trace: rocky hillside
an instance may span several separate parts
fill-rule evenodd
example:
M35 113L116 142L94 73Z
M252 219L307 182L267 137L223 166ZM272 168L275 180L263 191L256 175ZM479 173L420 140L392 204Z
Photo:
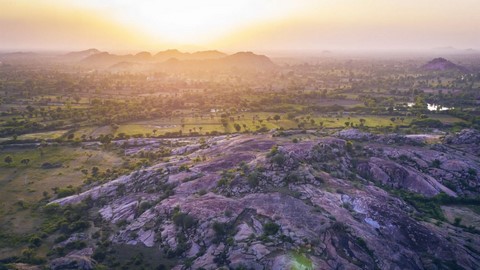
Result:
M441 71L454 70L463 72L467 72L469 70L468 69L462 66L455 64L448 60L444 58L435 58L427 63L421 67L421 69L429 71Z
M49 263L52 269L63 269L67 265L89 269L98 264L114 268L120 266L122 254L142 254L130 265L152 269L216 269L223 266L232 269L478 269L480 265L479 209L480 179L480 158L473 150L480 142L478 132L472 130L430 143L421 136L375 135L354 130L345 130L332 135L299 132L258 135L223 136L206 139L194 139L184 146L172 148L172 157L166 162L157 164L78 194L51 202L62 206L88 204L92 228L82 233L75 233L56 245L61 247L80 239L86 244L67 254L52 257ZM130 154L155 145L137 144L125 151Z

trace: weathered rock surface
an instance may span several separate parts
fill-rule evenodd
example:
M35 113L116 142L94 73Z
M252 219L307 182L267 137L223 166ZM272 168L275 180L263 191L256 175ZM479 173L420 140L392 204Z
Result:
M73 255L69 255L64 257L56 259L51 262L49 266L51 270L66 270L70 269L75 270L90 270L94 269L95 264L94 263L89 257L83 256Z
M370 133L360 131L360 130L351 128L353 129L348 129L342 130L334 134L340 138L348 140L371 140L376 138L379 137L375 135Z
M367 162L356 167L362 176L371 178L374 181L393 188L400 188L425 195L426 196L431 196L438 195L441 191L451 196L456 196L455 192L452 191L441 184L437 180L430 176L414 170L410 169L391 161L373 157Z
M480 132L474 129L465 129L460 132L456 134L449 136L446 137L445 140L447 143L454 144L480 144Z
M423 218L421 210L387 191L393 189L421 195L427 198L443 193L452 196L479 196L480 179L473 171L480 171L478 158L444 145L430 145L400 136L380 136L347 129L331 137L319 137L294 143L289 138L263 135L222 136L210 139L201 147L185 148L171 152L183 155L183 159L172 158L166 163L160 163L73 196L57 200L61 204L73 204L88 198L100 204L95 211L112 229L109 239L114 245L140 245L150 248L162 256L179 258L176 269L187 267L211 269L222 267L256 269L373 269L442 269L453 266L466 269L478 269L480 265L480 236L472 231L462 231L448 222L441 224L433 219ZM85 269L93 265L86 255L71 255L51 261L52 269L63 269L59 265L76 265ZM179 170L180 165L187 165L188 170ZM474 219L475 213L469 211L470 219ZM354 141L351 146L345 139ZM205 157L201 162L194 158ZM148 208L139 207L148 203Z

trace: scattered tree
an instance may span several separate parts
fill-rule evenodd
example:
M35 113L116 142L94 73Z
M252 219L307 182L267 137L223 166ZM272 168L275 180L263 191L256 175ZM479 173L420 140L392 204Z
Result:
M22 165L23 163L26 167L29 163L31 161L28 159L22 159L21 162Z
M8 164L9 165L13 162L13 158L11 156L7 156L4 158L4 162Z

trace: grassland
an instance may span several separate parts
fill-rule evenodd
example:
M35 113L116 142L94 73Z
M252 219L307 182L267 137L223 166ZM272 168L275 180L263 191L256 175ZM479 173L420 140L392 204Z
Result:
M23 140L43 140L56 139L60 137L66 133L68 131L66 130L57 130L53 131L47 132L34 133L26 134L18 136L18 138L16 139Z
M133 122L119 125L119 129L113 130L108 126L95 129L83 129L76 133L76 137L80 137L81 134L96 137L101 134L105 135L111 133L116 136L121 133L132 136L139 134L154 136L180 131L186 135L195 132L203 135L208 134L214 131L221 133L233 133L237 132L234 126L236 124L240 125L240 132L249 131L256 131L262 128L269 130L274 129L294 129L299 128L299 124L304 123L303 128L308 128L312 129L321 128L344 128L347 122L355 126L359 126L363 120L365 127L376 127L397 126L406 127L411 124L414 117L403 117L403 121L399 117L392 121L392 116L364 115L349 115L345 114L341 115L301 115L291 119L287 118L287 114L279 114L280 120L273 120L275 113L241 113L243 114L232 115L234 121L229 120L226 126L222 125L220 117L216 116L212 118L208 117L199 118L197 117L190 117L167 119L163 118L145 121ZM463 123L464 120L448 115L432 114L430 118L439 120L445 124Z
M36 203L45 196L49 196L53 193L52 188L64 188L68 186L72 186L76 187L82 185L86 176L80 170L85 169L89 170L95 166L99 167L100 171L120 167L123 162L122 158L110 151L96 150L77 148L65 146L50 146L40 149L30 149L4 150L0 155L0 169L2 172L0 175L0 196L2 199L0 206L0 227L6 227L15 233L24 233L33 230L38 223L32 216L30 211L25 210L28 206ZM43 163L58 164L62 164L57 168L42 168ZM9 164L3 162L8 155L14 160ZM24 159L29 159L30 161L27 165L20 163Z

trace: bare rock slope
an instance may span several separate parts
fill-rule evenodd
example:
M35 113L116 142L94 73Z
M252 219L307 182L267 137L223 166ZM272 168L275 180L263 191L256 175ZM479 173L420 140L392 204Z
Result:
M182 154L171 158L169 162L161 163L75 195L54 201L63 205L80 203L83 199L93 202L92 214L99 214L101 226L108 228L108 240L115 246L147 247L159 256L175 260L175 269L216 269L223 266L232 269L478 269L480 265L480 239L478 230L450 223L442 216L440 204L450 202L451 208L464 199L477 197L480 191L479 178L475 173L480 170L479 156L463 152L446 144L429 145L400 140L395 144L385 144L390 138L349 131L331 137L311 136L294 143L291 138L266 135L244 135L229 137L214 137ZM91 240L88 247L99 249L98 242Z

